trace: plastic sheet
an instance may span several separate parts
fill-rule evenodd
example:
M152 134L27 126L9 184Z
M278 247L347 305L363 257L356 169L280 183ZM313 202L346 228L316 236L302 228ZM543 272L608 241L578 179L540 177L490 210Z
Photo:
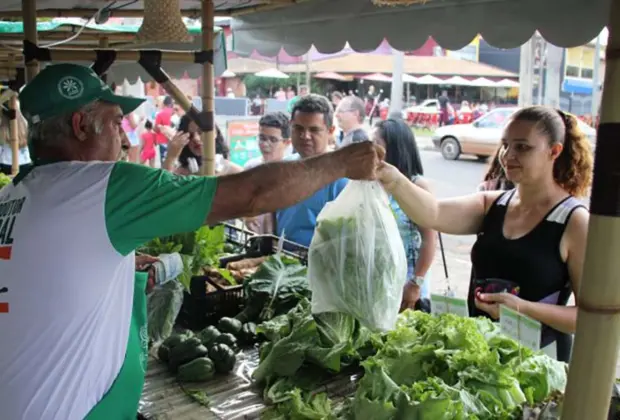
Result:
M395 325L402 298L402 291L407 275L407 262L403 244L394 215L389 205L388 196L378 182L351 181L334 201L326 205L317 218L317 225L309 253L308 278L312 296L312 313L339 312L350 314L371 330L387 331Z
M216 377L208 382L184 385L186 390L199 390L205 393L209 401L209 408L202 406L188 397L173 375L168 370L165 364L160 362L154 357L150 357L145 385L140 405L140 413L149 419L192 419L259 420L261 412L267 408L262 397L262 390L253 385L251 377L259 362L258 350L254 349L244 350L237 354L237 364L230 374ZM319 387L315 392L326 392L336 403L347 396L352 396L355 391L356 384L360 377L359 371L336 376Z

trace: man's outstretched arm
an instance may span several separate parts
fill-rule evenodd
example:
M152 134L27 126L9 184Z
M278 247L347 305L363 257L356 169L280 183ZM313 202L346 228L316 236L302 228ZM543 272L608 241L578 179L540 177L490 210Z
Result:
M382 149L370 142L365 142L349 146L338 151L313 158L298 161L269 163L241 173L218 178L218 185L210 212L205 221L208 225L240 217L256 216L289 207L307 198L323 187L341 178L360 179L375 179L377 167L384 154Z

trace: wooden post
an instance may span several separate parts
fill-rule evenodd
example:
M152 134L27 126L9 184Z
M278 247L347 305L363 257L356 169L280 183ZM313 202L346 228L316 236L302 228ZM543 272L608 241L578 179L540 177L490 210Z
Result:
M22 14L24 33L24 39L38 45L36 18L37 18L36 11L36 0L22 0ZM31 81L39 71L39 64L37 60L26 63L26 82Z
M577 329L562 413L562 420L607 420L620 343L620 283L618 279L620 267L620 183L618 158L620 151L620 0L612 0L608 24L609 36L606 53L606 70L597 138L593 185L591 194L589 227L586 253L581 286L577 299L578 310Z
M11 171L13 177L18 174L20 165L19 162L19 139L18 120L19 116L17 113L17 92L11 96L9 103L9 108L12 112L11 118L9 121L9 130L11 143L12 155L12 167Z
M211 123L207 130L202 133L203 151L203 158L202 175L215 175L215 133L214 98L214 66L212 62L203 63L202 92L202 111L206 114L208 119ZM214 5L213 0L203 0L202 5L203 9L202 26L202 34L203 50L213 53L214 47L214 39L213 35L214 29Z

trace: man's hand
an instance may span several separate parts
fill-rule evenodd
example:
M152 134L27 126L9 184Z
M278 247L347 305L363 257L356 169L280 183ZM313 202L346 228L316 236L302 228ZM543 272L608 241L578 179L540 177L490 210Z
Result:
M379 146L369 141L355 143L338 150L333 154L338 156L338 163L344 166L345 173L345 177L354 180L375 180L377 177L377 170L385 155L385 150Z
M417 285L408 281L404 287L402 301L400 310L401 312L407 309L414 309L417 302L420 298L421 290L420 286Z
M136 271L144 271L146 268L159 260L158 258L149 255L143 254L139 255L135 255L135 267Z

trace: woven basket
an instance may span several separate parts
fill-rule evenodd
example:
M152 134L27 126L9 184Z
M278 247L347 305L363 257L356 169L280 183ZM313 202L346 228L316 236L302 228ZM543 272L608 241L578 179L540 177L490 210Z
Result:
M193 38L188 32L185 24L182 18L179 0L144 0L144 17L142 25L136 35L136 40L140 43L175 43L192 42Z

